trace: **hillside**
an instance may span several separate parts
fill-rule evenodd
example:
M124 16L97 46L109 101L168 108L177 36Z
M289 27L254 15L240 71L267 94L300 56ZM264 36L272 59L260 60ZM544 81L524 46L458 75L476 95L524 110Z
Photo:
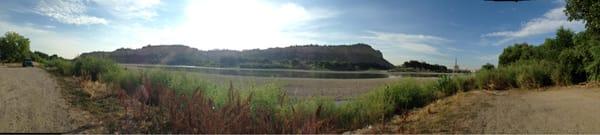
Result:
M381 52L366 44L355 44L351 45L321 46L315 45L295 46L280 48L256 49L239 51L233 50L210 50L206 51L182 45L157 45L153 46L149 45L138 49L132 49L124 48L109 52L97 52L85 53L80 56L92 56L110 58L120 63L141 64L189 65L198 66L254 68L275 68L298 69L337 70L357 70L380 69L389 69L394 66L383 58Z

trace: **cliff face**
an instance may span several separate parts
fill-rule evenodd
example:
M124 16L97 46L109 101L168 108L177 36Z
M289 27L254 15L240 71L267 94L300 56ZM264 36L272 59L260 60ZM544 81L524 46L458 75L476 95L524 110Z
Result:
M120 63L141 64L191 65L196 66L231 67L254 68L277 68L302 69L350 70L385 69L389 69L394 66L382 57L381 52L366 44L355 44L352 45L320 46L316 45L294 46L281 48L257 49L240 51L230 50L214 50L204 51L182 45L166 45L148 46L138 49L118 49L112 52L94 52L81 54L81 56L90 56L103 57L113 59Z

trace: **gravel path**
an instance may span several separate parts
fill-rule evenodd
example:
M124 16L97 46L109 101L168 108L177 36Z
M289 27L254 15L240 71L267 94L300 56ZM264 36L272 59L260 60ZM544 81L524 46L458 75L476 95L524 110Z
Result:
M600 133L600 88L556 87L541 91L531 90L516 90L489 92L490 91L476 91L463 93L444 99L404 116L395 118L390 122L383 125L376 125L371 128L363 129L356 131L360 133L404 133L596 133Z
M29 133L33 132L42 133L52 133L69 131L76 128L75 121L70 115L69 106L61 94L60 89L57 83L50 74L43 70L38 68L12 68L0 67L0 133Z

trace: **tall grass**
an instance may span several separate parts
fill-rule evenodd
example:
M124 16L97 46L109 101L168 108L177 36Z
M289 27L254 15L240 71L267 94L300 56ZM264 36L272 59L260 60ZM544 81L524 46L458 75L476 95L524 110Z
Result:
M336 103L332 98L322 97L314 97L301 99L288 96L285 90L277 84L271 84L249 88L234 88L232 84L228 86L218 86L207 81L201 76L187 72L175 71L127 69L117 65L109 60L100 60L96 58L78 58L72 62L68 61L60 61L51 66L72 65L69 69L70 73L66 70L60 73L79 76L85 79L96 80L109 84L120 90L116 95L121 99L120 105L124 107L125 116L111 126L113 130L123 133L337 133L366 126L375 123L384 122L396 114L401 114L415 108L424 106L437 99L462 91L467 91L474 88L475 80L472 76L445 76L434 82L420 84L413 79L403 79L376 89L349 101Z

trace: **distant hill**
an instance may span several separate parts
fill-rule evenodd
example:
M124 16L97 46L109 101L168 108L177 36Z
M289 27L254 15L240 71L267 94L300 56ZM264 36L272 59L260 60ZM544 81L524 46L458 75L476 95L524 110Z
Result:
M239 51L233 50L212 50L204 51L182 45L150 45L137 49L130 49L126 48L118 49L112 52L94 52L81 54L81 56L90 56L110 58L120 63L141 64L189 65L198 66L254 68L275 68L298 69L335 70L347 70L390 69L394 66L383 58L381 52L366 44L354 44L352 45L346 45L324 46L315 45L293 46L281 48L257 49Z

